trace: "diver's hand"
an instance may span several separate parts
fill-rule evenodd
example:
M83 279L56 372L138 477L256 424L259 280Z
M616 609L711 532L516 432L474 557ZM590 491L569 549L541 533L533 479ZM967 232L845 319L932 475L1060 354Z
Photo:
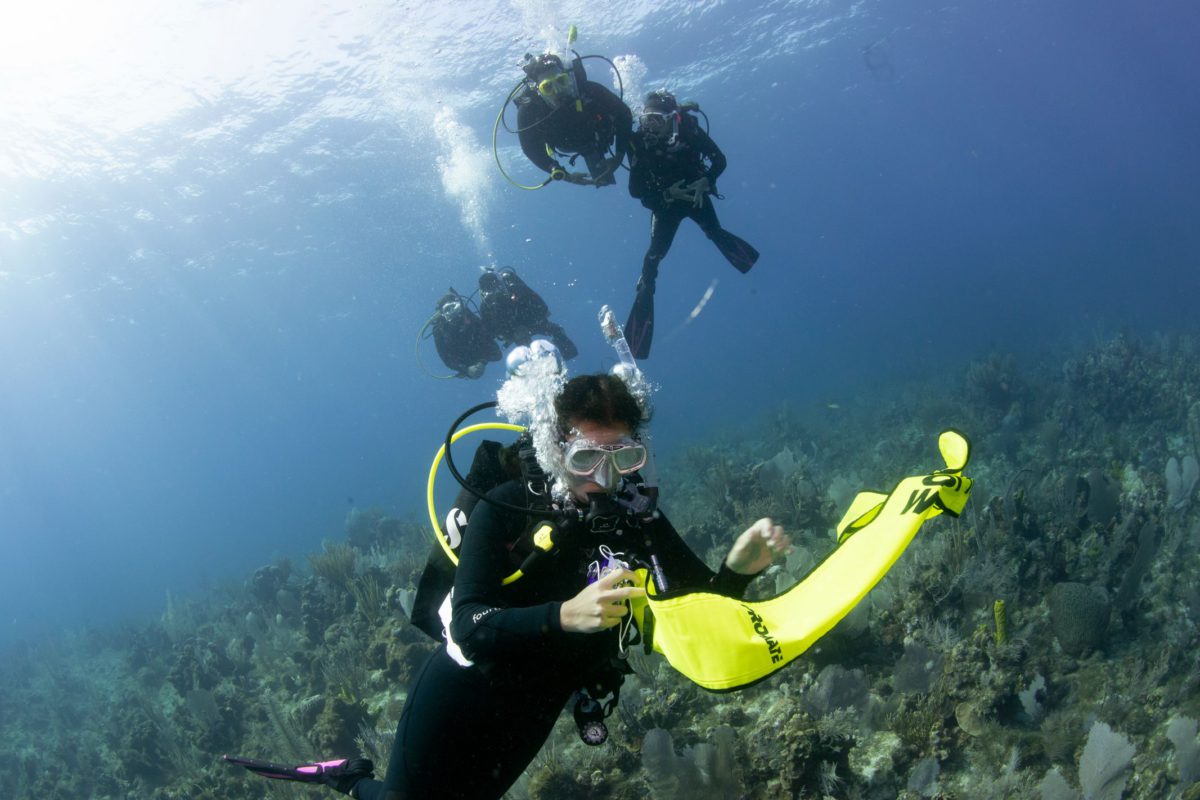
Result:
M687 185L686 189L692 195L691 200L694 207L699 208L703 205L705 196L710 192L711 185L707 177L702 177Z
M566 172L563 178L566 182L578 185L589 185L593 183L590 176L585 173L575 172Z
M694 193L686 187L685 179L680 179L665 190L664 195L668 200L675 201L686 202L690 204L694 204Z
M622 162L621 156L614 156L604 159L605 170L602 174L596 177L593 182L597 187L616 184L616 173Z
M764 518L757 521L738 537L725 560L726 565L734 572L745 575L757 574L771 564L775 556L785 554L791 549L790 540L782 526L774 524L770 518Z
M645 589L630 584L637 576L629 570L616 570L605 575L582 590L579 594L562 604L560 608L560 620L563 631L583 633L593 633L616 627L629 612L625 601L630 597L645 597Z

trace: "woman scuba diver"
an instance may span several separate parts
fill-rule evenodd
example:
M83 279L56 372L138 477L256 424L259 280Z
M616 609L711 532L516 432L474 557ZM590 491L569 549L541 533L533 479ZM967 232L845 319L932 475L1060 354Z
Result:
M369 760L342 760L286 767L239 759L233 761L268 777L321 783L362 800L409 800L413 798L499 798L511 787L548 738L561 711L574 698L573 712L583 741L598 745L607 735L602 719L613 709L626 668L622 659L630 630L627 600L644 596L646 590L633 584L633 566L653 568L659 587L690 588L740 598L750 581L790 546L783 529L768 519L758 520L737 537L718 571L711 570L684 542L665 515L658 510L646 426L649 408L645 382L629 354L610 309L604 323L622 359L616 374L583 375L564 381L561 361L548 342L526 349L527 362L508 364L514 375L500 394L500 408L511 420L516 407L529 425L536 458L552 488L546 506L531 504L525 478L507 481L481 494L461 541L452 589L442 605L444 639L417 673L401 715L385 779L375 780ZM550 545L538 538L549 529Z

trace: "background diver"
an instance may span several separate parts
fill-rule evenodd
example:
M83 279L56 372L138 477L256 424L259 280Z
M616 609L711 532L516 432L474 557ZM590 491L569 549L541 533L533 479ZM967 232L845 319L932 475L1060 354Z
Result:
M426 330L430 330L439 356L445 365L456 373L453 377L477 379L482 375L487 363L501 360L502 354L493 337L486 330L480 317L470 306L470 300L451 288L438 301L435 313L426 324L418 338L418 345Z
M503 355L496 341L506 348L516 345L528 345L535 336L547 336L558 349L563 359L572 359L578 354L577 348L561 326L549 320L549 309L543 298L520 278L510 266L498 270L485 267L479 278L479 299L478 312L472 308L470 299L451 289L438 301L437 310L423 330L431 330L437 352L445 365L456 373L454 377L477 379L482 376L487 363L501 360Z
M745 241L722 228L710 197L717 194L716 181L727 165L725 156L690 112L700 108L692 103L681 106L669 91L661 89L648 95L631 142L629 192L651 211L651 240L645 255L635 300L624 332L635 358L645 358L649 355L654 323L653 297L660 263L669 251L680 224L686 217L694 220L730 263L742 273L748 272L758 260L759 252Z
M528 55L522 67L527 77L514 100L518 108L517 131L523 152L532 163L555 178L582 185L604 186L615 183L615 173L629 150L633 114L620 98L607 88L586 78L581 59L577 56L568 70L558 55L547 53L536 57ZM589 174L570 171L558 162L556 155L570 156L571 166L579 156L583 158Z
M490 335L498 339L506 349L516 345L529 345L536 336L544 336L550 339L565 361L574 358L578 353L577 348L561 326L549 320L549 310L545 301L520 278L510 266L499 270L485 269L479 277L480 302L479 313L485 329Z

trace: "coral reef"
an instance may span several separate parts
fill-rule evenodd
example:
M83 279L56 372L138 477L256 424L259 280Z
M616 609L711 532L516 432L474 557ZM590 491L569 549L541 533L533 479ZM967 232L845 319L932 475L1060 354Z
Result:
M931 522L869 598L806 654L771 679L733 694L709 694L683 680L660 657L635 654L606 745L588 749L565 718L510 798L693 798L1155 798L1200 796L1200 632L1200 505L1195 502L1200 434L1200 348L1191 339L1125 335L1096 343L1059 364L1026 364L1007 354L984 355L941 384L888 384L834 407L784 409L677 453L660 453L664 506L693 548L715 566L735 534L758 516L774 516L790 529L796 550L752 587L756 597L772 596L800 580L836 547L830 531L858 488L879 487L929 466L929 441L944 426L973 435L975 494L962 517ZM288 760L360 752L384 763L409 680L433 645L404 618L429 543L419 525L373 509L349 514L341 537L308 558L263 565L241 584L203 598L168 597L161 620L65 636L8 652L0 662L0 755L12 770L10 796L119 798L312 797L312 790L266 782L218 763L223 751Z

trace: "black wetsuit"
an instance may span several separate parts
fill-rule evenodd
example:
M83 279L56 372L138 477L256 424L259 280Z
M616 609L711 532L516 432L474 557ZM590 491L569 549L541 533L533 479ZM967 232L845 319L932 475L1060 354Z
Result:
M513 275L506 279L498 277L495 289L483 290L481 281L480 317L486 329L504 343L506 347L519 344L527 345L537 336L547 336L555 345L564 359L573 359L578 353L577 348L561 326L548 320L549 310L544 300L523 281Z
M726 168L727 161L722 152L692 116L683 113L679 119L677 139L674 143L659 142L652 145L647 136L640 131L633 134L631 144L629 193L651 211L651 241L644 258L640 288L644 287L653 292L660 262L667 255L682 220L691 217L738 270L747 272L758 258L758 252L750 245L721 227L710 196L716 193L716 180ZM666 192L673 185L682 180L685 185L706 177L711 187L699 208L690 202L672 199Z
M478 316L467 308L463 308L458 318L452 323L439 314L432 322L432 332L437 352L445 365L456 372L458 377L467 377L471 367L501 360L503 355ZM455 293L447 293L438 302L438 309L451 300L462 302Z
M501 797L538 753L568 699L602 670L610 670L618 645L618 628L591 634L564 632L560 624L560 606L586 587L588 564L599 559L599 544L605 544L629 561L655 555L672 589L692 586L739 598L752 577L736 574L723 565L716 575L690 550L664 516L638 528L603 534L581 531L570 537L531 573L505 587L500 582L520 564L510 548L528 527L526 517L480 502L471 517L454 583L452 637L475 665L464 668L450 658L445 645L439 646L418 673L403 709L385 781L363 780L354 791L362 800L414 800L424 798L484 800ZM492 491L489 496L519 505L526 503L520 483L509 482Z
M618 163L629 150L632 127L632 113L618 96L603 86L592 81L583 81L578 98L582 101L582 110L578 110L574 99L564 99L562 106L553 108L532 89L525 91L518 100L517 129L522 150L533 164L548 173L560 165L546 150L547 145L558 152L570 155L577 154L583 157L593 180L610 183L615 181L605 157L610 148L615 146L614 156Z

